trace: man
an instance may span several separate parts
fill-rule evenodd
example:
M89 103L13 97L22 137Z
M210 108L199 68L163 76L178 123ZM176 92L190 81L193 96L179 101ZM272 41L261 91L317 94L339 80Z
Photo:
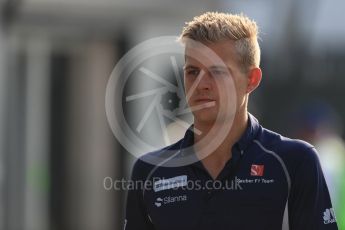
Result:
M158 151L146 155L135 163L131 179L136 182L152 182L152 187L146 186L128 191L125 230L144 229L150 230L185 229L290 229L297 230L337 229L335 215L330 201L329 194L317 156L315 148L303 141L289 139L262 127L254 117L248 113L247 108L249 94L259 86L261 80L260 59L260 50L257 39L258 30L255 22L242 15L237 15L208 12L193 19L183 30L181 40L185 45L185 55L184 78L186 98L194 116L194 123L179 142ZM183 165L168 164L178 159L184 159L185 154L195 157L196 161ZM163 159L155 165L148 162L150 157ZM222 137L217 136L220 131Z

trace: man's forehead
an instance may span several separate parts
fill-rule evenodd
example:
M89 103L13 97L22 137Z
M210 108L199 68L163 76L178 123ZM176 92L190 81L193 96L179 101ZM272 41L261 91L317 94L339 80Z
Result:
M205 63L212 62L219 65L222 62L228 62L236 59L236 55L234 43L230 41L226 42L221 42L217 43L205 44L198 42L190 42L185 44L185 61L187 62Z
M197 56L193 55L194 56L191 56L186 53L185 56L185 66L184 64L185 69L188 68L199 68L203 67L212 68L226 68L227 66L227 65L223 60L218 57L219 58L213 58L201 55Z

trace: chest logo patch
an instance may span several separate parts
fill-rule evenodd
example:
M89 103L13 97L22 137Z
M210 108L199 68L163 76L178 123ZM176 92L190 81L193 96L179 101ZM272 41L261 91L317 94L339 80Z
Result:
M252 164L251 167L251 171L250 175L253 176L263 176L264 172L264 165L260 165Z
M154 191L156 192L169 189L185 186L187 185L187 175L183 175L175 177L166 179L162 179L154 182Z

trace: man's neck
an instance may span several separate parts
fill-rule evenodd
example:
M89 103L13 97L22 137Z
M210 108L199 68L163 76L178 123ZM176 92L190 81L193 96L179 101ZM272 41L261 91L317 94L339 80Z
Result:
M213 152L200 155L198 149L195 149L197 156L201 161L204 166L213 179L216 179L227 162L231 159L232 155L232 150L231 152L232 147L241 137L245 131L248 123L248 114L246 110L244 112L236 114L233 121L232 126L228 134L223 141ZM215 128L207 125L202 125L197 122L194 124L194 128L198 129L203 133L199 136L195 134L194 135L195 144L196 143L206 136L210 132L211 128ZM221 129L223 124L216 124L216 123L212 125L216 125ZM197 144L193 147L196 148Z
M219 159L231 159L231 149L234 144L239 140L245 131L247 127L248 121L248 115L247 110L243 111L238 113L235 116L229 131L224 140L212 153L208 155ZM194 142L196 143L200 141L209 133L211 129L216 127L220 129L223 128L224 124L216 123L211 124L207 123L203 123L195 122L194 124L194 128L201 131L201 135L194 134Z

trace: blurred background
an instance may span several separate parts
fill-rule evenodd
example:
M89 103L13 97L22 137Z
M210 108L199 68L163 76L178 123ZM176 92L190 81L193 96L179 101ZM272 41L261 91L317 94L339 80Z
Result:
M306 140L317 147L335 208L340 228L345 230L345 163L344 130L345 107L343 101L345 86L345 13L345 2L341 0L246 0L242 1L224 0L183 1L153 0L0 0L1 17L0 22L0 230L18 230L95 229L99 230L122 229L125 198L125 192L104 189L104 177L115 179L128 178L134 157L127 153L114 136L108 124L105 109L105 94L107 82L114 66L125 53L137 44L151 38L164 35L179 35L185 22L206 11L217 11L238 13L242 12L257 21L261 34L263 81L260 87L251 97L249 111L255 115L265 127L289 136Z

